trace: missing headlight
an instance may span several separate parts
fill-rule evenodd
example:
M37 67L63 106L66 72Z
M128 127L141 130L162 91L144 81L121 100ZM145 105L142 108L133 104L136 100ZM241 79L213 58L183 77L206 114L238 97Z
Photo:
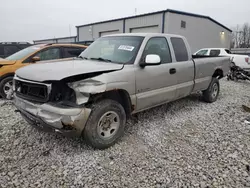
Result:
M63 82L53 82L52 85L51 100L49 101L59 103L63 102L67 102L74 103L76 102L76 96L74 90L69 87L68 85Z

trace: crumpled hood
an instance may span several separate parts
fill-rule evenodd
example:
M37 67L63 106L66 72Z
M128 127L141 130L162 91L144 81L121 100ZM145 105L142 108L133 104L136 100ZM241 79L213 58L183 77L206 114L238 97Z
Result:
M15 64L16 61L15 60L9 61L11 60L1 59L0 60L0 65L11 65Z
M45 63L29 65L19 69L16 71L16 75L21 78L33 81L41 82L53 80L58 81L68 77L80 75L88 73L93 73L119 70L123 68L122 64L109 63L97 61L85 60L73 60L71 61L66 61L50 63Z

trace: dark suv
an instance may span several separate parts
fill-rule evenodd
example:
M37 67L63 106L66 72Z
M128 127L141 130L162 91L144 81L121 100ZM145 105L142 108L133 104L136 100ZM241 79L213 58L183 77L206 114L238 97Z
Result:
M31 44L27 42L0 42L0 58L5 58L25 48L32 45L33 44Z

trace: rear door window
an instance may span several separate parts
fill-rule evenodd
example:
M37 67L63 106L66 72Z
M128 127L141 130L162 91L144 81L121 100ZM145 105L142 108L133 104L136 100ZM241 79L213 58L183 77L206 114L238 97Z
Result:
M209 55L212 56L219 56L220 54L220 50L218 49L214 49L216 50L211 50Z
M188 61L188 54L186 46L182 38L174 37L173 38L172 36L171 41L174 51L176 59L177 62Z
M225 50L227 54L232 54L230 50L226 49Z
M63 50L64 48L63 52L64 50L63 57L64 58L77 57L86 49L84 48L79 48L73 47L75 48L71 47L64 47Z

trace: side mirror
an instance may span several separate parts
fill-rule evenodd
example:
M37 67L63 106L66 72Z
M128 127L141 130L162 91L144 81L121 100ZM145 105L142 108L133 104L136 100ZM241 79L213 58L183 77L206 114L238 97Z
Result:
M35 56L33 57L32 58L32 62L35 62L40 61L40 57L36 56Z
M142 68L143 67L148 66L153 66L160 65L161 63L161 59L159 55L151 54L150 54L146 56L145 61L146 62L141 63Z

